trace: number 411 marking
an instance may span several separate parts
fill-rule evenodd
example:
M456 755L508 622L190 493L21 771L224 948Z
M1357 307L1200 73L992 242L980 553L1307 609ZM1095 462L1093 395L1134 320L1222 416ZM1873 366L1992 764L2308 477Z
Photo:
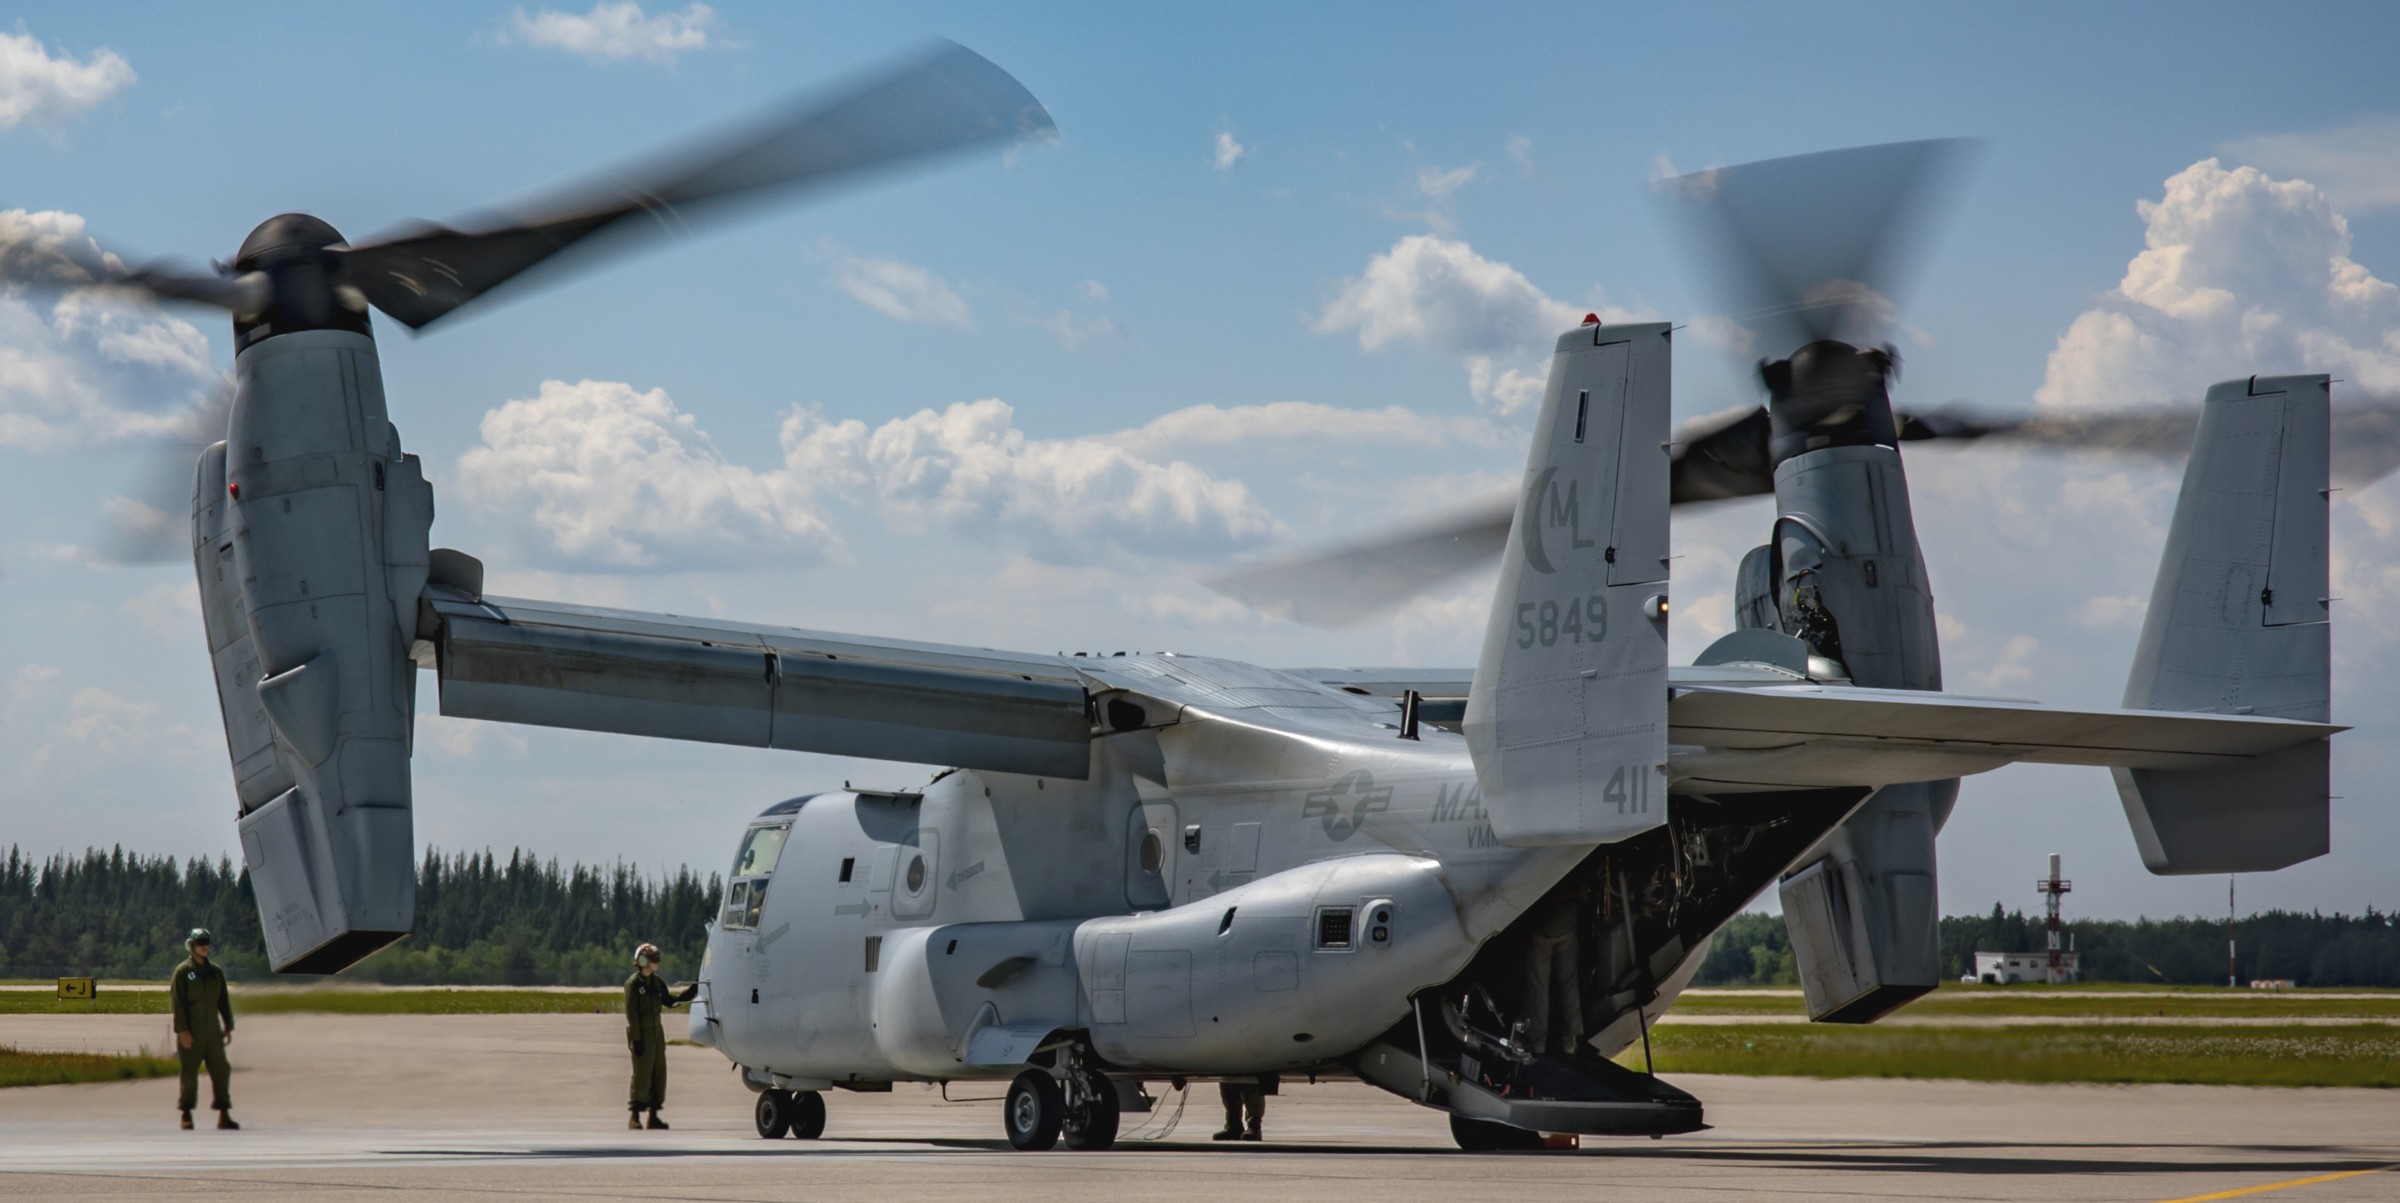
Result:
M1618 815L1646 814L1649 807L1652 770L1648 765L1623 765L1615 769L1604 790L1602 801L1615 804Z

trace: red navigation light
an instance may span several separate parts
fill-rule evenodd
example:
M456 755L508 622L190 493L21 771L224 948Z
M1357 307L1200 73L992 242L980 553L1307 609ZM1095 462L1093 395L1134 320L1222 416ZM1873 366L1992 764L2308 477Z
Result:
M1595 314L1587 313L1581 324L1588 326L1596 326L1601 324L1600 318Z
M234 500L238 501L239 497L239 489L238 482L229 481L228 486L229 497Z

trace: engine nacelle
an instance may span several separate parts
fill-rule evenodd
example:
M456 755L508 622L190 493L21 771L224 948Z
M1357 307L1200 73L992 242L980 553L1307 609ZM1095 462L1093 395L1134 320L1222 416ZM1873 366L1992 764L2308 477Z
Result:
M1167 911L1086 920L1075 931L1074 947L1081 983L1082 1020L1101 1056L1121 1065L1192 1071L1254 1072L1321 1062L1360 1047L1406 1015L1411 993L1452 977L1475 951L1434 861L1397 854L1375 854L1297 867Z
M240 809L238 826L272 966L279 972L328 973L343 969L409 932L413 922L414 865L410 778L417 601L426 583L432 498L415 456L404 455L385 409L378 358L371 337L345 330L314 330L261 339L236 355L237 389L227 441L202 454L193 511L196 568Z

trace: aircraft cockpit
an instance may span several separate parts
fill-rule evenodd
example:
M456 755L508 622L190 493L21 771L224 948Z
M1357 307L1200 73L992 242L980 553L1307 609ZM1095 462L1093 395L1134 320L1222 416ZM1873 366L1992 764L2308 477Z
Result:
M790 829L791 820L787 817L775 821L754 825L746 832L728 881L725 905L718 925L725 930L756 929L762 912L770 879Z

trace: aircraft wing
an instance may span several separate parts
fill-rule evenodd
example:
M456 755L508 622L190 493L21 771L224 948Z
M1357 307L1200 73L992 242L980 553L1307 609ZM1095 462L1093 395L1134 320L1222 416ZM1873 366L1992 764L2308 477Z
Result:
M1695 791L1788 789L1893 784L1976 773L2018 762L2156 769L2220 767L2324 738L2345 727L2252 715L2140 710L2070 710L2019 699L1810 683L1771 668L1744 664L1673 666L1669 673L1670 779ZM1451 726L1454 706L1444 704L1465 694L1473 672L1467 669L1389 667L1293 669L1294 674L1351 692L1391 697L1413 688L1427 699L1427 721Z
M437 585L425 591L442 714L450 716L1081 779L1088 775L1091 728L1084 681L1065 658L486 596Z
M2326 738L2345 726L2253 715L2120 709L2065 709L2017 699L1802 683L1756 684L1730 681L1672 687L1669 714L1672 777L1704 790L1712 784L1733 789L1796 788L1840 784L1885 784L1942 778L2022 762L2175 770L2223 767Z

